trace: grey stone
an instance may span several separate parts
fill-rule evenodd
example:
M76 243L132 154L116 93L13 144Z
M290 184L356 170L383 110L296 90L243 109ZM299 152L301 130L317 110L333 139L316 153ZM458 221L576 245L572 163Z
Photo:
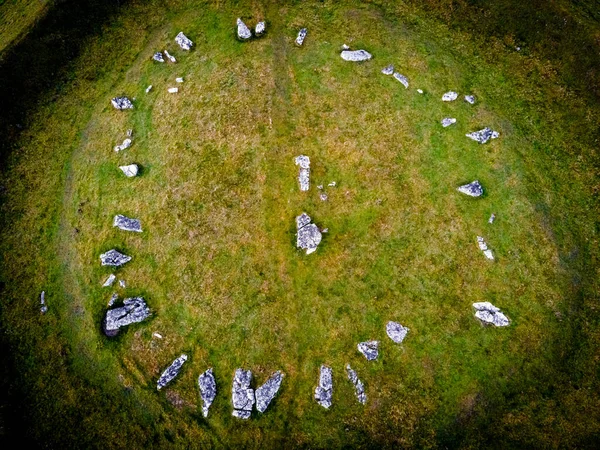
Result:
M302 28L298 33L298 34L295 41L296 45L301 46L302 46L307 34L307 28Z
M419 94L423 94L424 93L422 89L417 89L417 91Z
M341 48L343 49L341 50L349 50L350 48L348 45L344 44L343 44Z
M457 188L458 191L464 194L474 197L478 197L482 195L483 193L483 188L477 179L469 184L463 185Z
M328 186L331 187L335 187L337 185L336 181L333 181L329 183Z
M394 68L393 64L389 64L389 65L385 67L380 71L385 75L392 75L394 72Z
M138 219L134 219L121 215L115 215L113 223L113 227L117 227L122 230L127 231L142 232L141 224Z
M323 185L317 185L317 188L318 190L322 190L323 189Z
M409 83L407 77L396 72L396 73L393 74L393 77L401 83L406 88L410 87L409 86Z
M178 88L176 87L171 87L173 88L168 88L168 92L171 93L176 93L178 92Z
M443 127L447 127L457 122L455 118L443 118L441 122L443 126Z
M117 293L113 293L107 305L108 308L112 307L118 299L118 295Z
M483 322L488 324L492 324L498 327L508 326L510 323L509 319L502 313L500 309L496 307L492 304L488 302L481 302L477 303L473 303L473 307L476 309L475 316L477 318Z
M255 28L255 34L257 37L262 35L265 33L266 29L266 25L265 21L262 21L258 22Z
M100 255L102 266L109 266L118 267L123 265L128 262L132 259L131 257L121 253L114 249L112 249L107 252Z
M456 100L459 94L453 91L449 91L443 95L442 100L447 102Z
M346 61L350 61L359 62L369 60L372 58L372 55L368 52L364 50L353 50L355 51L347 50L342 50L340 57Z
M242 419L248 419L250 416L254 405L255 399L254 390L250 387L252 380L252 374L250 370L236 369L233 380L232 389L233 416Z
M476 101L474 96L472 95L465 95L465 101L466 101L471 104L474 104L475 102Z
M42 305L40 308L40 312L43 314L45 314L48 310L48 309L47 305Z
M217 388L215 379L212 368L210 368L198 377L198 385L200 390L200 394L202 402L202 412L205 419L208 415L209 409L213 402L216 396ZM161 338L163 336L157 335Z
M494 213L492 213L488 221L489 224L493 224L494 221L496 216Z
M116 277L114 274L110 274L109 276L103 284L102 286L105 287L109 287L113 284L116 279Z
M301 155L295 158L295 164L300 167L298 181L299 179L300 189L302 191L308 191L310 186L310 160L308 156Z
M310 223L311 219L306 213L304 213L296 218L297 226L297 247L300 248L305 249L307 255L312 253L316 250L318 245L321 241L322 237L321 233L315 224Z
M272 400L277 394L284 376L284 374L280 371L278 371L271 375L271 376L263 385L256 389L255 393L256 403L256 407L259 412L262 413L266 410Z
M493 252L488 248L487 244L483 238L479 236L477 236L477 240L479 248L480 248L486 257L487 258L491 260L494 260Z
M129 109L133 109L133 103L127 97L123 96L119 97L116 97L111 100L112 105L117 109L122 110Z
M178 83L182 83L184 82L184 78L182 77L178 77L174 80Z
M389 321L386 325L386 332L388 336L393 342L398 343L402 343L405 338L410 330L406 327L403 326L399 323L393 321Z
M188 50L189 51L193 45L193 42L188 38L187 38L183 32L179 32L175 38L176 43L184 50Z
M126 288L126 282L123 280L119 280L119 286L122 288Z
M175 63L177 62L176 58L172 55L166 50L164 50L164 53L167 58L173 63Z
M495 139L499 137L499 133L490 129L489 127L484 128L484 129L466 134L466 136L482 144L484 144L491 139Z
M165 61L163 57L163 56L162 52L155 52L153 56L153 60L158 61L156 62L164 63Z
M126 138L123 142L123 143L114 147L114 151L117 152L121 151L130 147L132 143L132 141L130 138Z
M45 303L45 291L42 291L40 295L40 305L41 303L40 311L43 315L44 314L48 311L48 308L46 304Z
M326 201L328 200L328 196L325 192L321 192L319 195L321 201Z
M361 404L366 404L366 394L364 390L364 386L362 382L358 377L356 372L353 370L349 364L347 364L346 367L348 378L351 381L355 388L356 397Z
M129 165L123 166L119 166L119 169L128 177L136 177L139 171L139 167L135 164L131 164Z
M147 305L142 297L127 298L123 302L123 306L107 310L103 323L103 329L105 334L110 337L117 335L120 329L133 323L138 323L144 320L151 315L151 312Z
M173 380L179 373L183 365L187 360L189 356L183 354L175 359L172 363L161 375L157 383L157 390L160 390Z
M133 129L128 129L126 133L127 136L131 138L133 134Z
M371 361L377 359L378 355L378 351L379 341L365 341L367 342L362 342L357 345L358 351L364 355L367 360Z
M154 86L150 85L146 88L145 92L148 93L152 90L153 87Z
M251 31L241 19L242 18L238 18L236 22L237 24L237 38L244 41L250 39L252 36Z
M333 382L332 377L332 369L325 365L321 365L320 370L319 379L319 383L315 390L315 400L322 406L327 409L331 407L332 403Z

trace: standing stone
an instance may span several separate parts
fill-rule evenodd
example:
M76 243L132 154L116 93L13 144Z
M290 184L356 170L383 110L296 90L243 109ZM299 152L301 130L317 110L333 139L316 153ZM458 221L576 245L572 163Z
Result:
M255 400L254 390L250 387L252 380L252 374L250 370L236 369L233 381L232 390L233 416L242 419L249 419Z
M469 184L463 185L457 188L458 191L464 194L474 197L478 197L482 195L483 193L483 188L477 179Z
M353 370L349 364L347 364L346 367L348 378L351 381L355 388L356 397L361 404L366 404L366 394L364 390L364 386L362 382L358 377L356 372Z
M488 302L481 302L477 303L474 303L473 306L476 310L475 317L485 323L492 324L497 327L508 326L510 322L508 318L502 313L500 309Z
M127 231L142 232L141 224L138 219L132 219L122 215L115 215L113 223L113 227L117 227L122 230Z
M301 155L295 158L295 164L300 166L298 179L299 181L301 191L308 191L310 184L310 160L308 156Z
M466 136L482 144L484 144L491 139L495 139L499 137L499 133L490 129L490 128L486 127L484 129L466 134Z
M376 360L378 356L378 351L379 341L365 341L367 342L362 342L357 345L358 351L363 354L368 361Z
M243 41L250 39L252 35L250 30L246 25L241 19L242 18L238 18L236 23L237 23L237 38Z
M322 406L327 409L331 407L332 403L332 393L333 389L332 374L332 369L325 365L321 365L320 370L319 381L318 385L315 390L315 400Z
M198 377L198 382L202 403L202 412L205 419L208 415L209 409L215 399L217 390L216 383L212 368L210 368ZM161 337L163 336L157 335Z
M307 28L302 28L298 33L297 37L295 41L296 45L301 46L302 46L307 34Z
M123 166L119 166L119 169L128 177L136 177L139 171L139 167L135 164L131 164L129 165Z
M305 249L307 255L316 251L318 245L321 241L322 235L318 228L315 224L310 223L311 219L306 213L303 213L296 218L297 226L297 247L300 248Z
M114 249L112 249L107 252L100 255L102 266L109 266L118 267L128 262L132 259L131 257L123 254Z
M389 66L384 67L381 71L384 75L390 75L394 74L394 65L392 64L387 65Z
M114 147L114 151L117 152L121 151L130 147L132 143L132 141L130 138L126 138L123 142L123 143Z
M266 410L272 400L277 394L281 384L284 374L280 371L276 371L263 385L256 389L255 395L256 401L256 407L259 412L262 413Z
M177 62L176 58L172 55L166 50L164 50L164 53L167 58L173 63L175 63Z
M133 323L138 323L144 320L151 315L151 312L147 305L142 297L127 298L123 302L123 306L107 310L103 323L103 329L105 334L110 337L116 336L121 328L129 325ZM111 307L118 297L114 293L109 304Z
M161 52L155 52L153 56L153 60L158 61L156 62L164 63L165 61Z
M184 50L188 50L189 51L193 45L193 43L190 39L185 36L183 32L179 32L175 38L176 43Z
M162 373L157 383L157 390L160 390L173 380L179 373L183 365L189 357L183 353L181 356L174 360L170 366Z
M266 23L265 21L262 21L258 22L255 28L255 34L257 37L261 36L265 33L266 29Z
M398 73L394 73L393 76L398 81L407 88L409 87L408 79L405 76Z
M453 91L449 91L443 95L442 100L443 101L447 102L456 100L459 94Z
M122 97L116 97L111 100L112 105L117 109L122 110L129 109L133 109L133 105L131 101L126 97L124 96L120 96Z
M340 57L346 61L350 61L359 62L369 60L372 58L372 55L368 52L364 50L357 50L353 51L349 50L342 50Z
M116 279L116 277L114 274L110 274L109 276L103 284L102 286L104 287L108 287L112 286L112 285Z
M471 104L474 104L475 102L475 97L472 95L465 95L465 101Z
M388 336L393 342L398 343L402 343L406 336L409 331L409 328L403 326L399 323L391 321L389 321L386 326L386 332Z
M443 127L447 127L457 122L455 118L443 118L441 122L443 126Z

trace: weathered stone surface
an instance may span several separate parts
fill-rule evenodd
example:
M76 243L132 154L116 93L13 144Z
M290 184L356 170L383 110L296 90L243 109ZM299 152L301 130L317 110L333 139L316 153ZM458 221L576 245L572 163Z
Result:
M443 127L447 127L457 122L455 118L443 118L441 122L443 126Z
M151 315L151 312L147 305L142 297L127 298L123 302L123 306L107 310L103 323L104 333L108 336L115 336L122 327L135 323L141 322Z
M477 236L477 240L479 248L480 248L486 257L487 258L494 261L494 257L492 251L488 248L487 244L483 238L479 236Z
M113 222L113 226L125 231L143 232L142 231L140 220L136 219L129 218L125 216L121 215L116 215Z
M114 151L117 152L121 151L130 147L132 143L132 141L130 138L126 138L123 142L123 143L114 147Z
M302 46L307 34L307 28L302 28L298 33L297 37L295 41L296 45L301 46Z
M172 55L166 50L164 50L164 53L167 58L173 63L175 63L177 62L176 58Z
M119 166L119 169L128 177L134 177L138 174L139 170L139 167L135 164L132 164L124 166Z
M472 95L465 95L465 101L466 101L471 104L474 104L475 102L476 101L474 96Z
M311 219L306 213L304 213L296 218L297 226L297 247L300 248L305 249L307 255L312 253L316 250L318 245L321 241L322 237L321 233L315 224L310 223Z
M389 321L386 326L386 332L388 336L393 342L398 343L402 343L405 338L410 330L406 327L403 326L399 323L393 321Z
M409 83L407 77L396 72L396 73L393 74L393 77L401 83L406 88L410 87L409 86Z
M332 369L325 365L321 365L320 369L319 380L318 385L315 390L315 400L322 406L327 409L331 407L332 403L332 394L333 388L332 373Z
M158 61L156 62L164 63L165 61L163 57L163 56L162 52L155 52L153 56L153 60Z
M475 316L477 318L483 322L488 324L492 324L498 327L508 326L510 322L508 318L502 313L500 309L488 302L473 303L473 306L476 309Z
M350 61L359 62L369 60L373 57L368 51L362 50L353 50L355 51L347 50L343 50L340 55L342 59L346 61Z
M252 37L251 31L241 19L242 18L238 18L236 22L237 24L237 35L238 39L246 41Z
M188 38L187 38L183 32L179 32L175 38L176 43L184 50L188 50L189 51L193 45L193 42Z
M364 355L367 360L371 361L377 359L378 355L378 351L379 341L365 341L367 342L362 342L357 345L358 351Z
M205 418L208 416L209 409L213 402L216 396L217 388L215 379L212 368L210 368L198 377L198 385L200 390L200 394L202 402L202 411ZM161 338L163 336L157 335Z
M495 139L499 137L499 133L494 131L487 127L484 129L466 134L466 136L482 144L484 144L491 139Z
M392 64L387 65L389 66L384 67L381 71L384 75L390 75L394 74L394 65Z
M299 179L300 189L302 191L308 191L310 186L310 160L308 156L301 155L295 158L295 164L300 167L298 181Z
M456 100L459 94L453 91L449 91L443 95L442 100L447 102Z
M161 375L157 383L157 390L160 390L173 380L179 373L183 365L187 360L188 356L186 354L182 354L181 356L175 359L172 363Z
M271 376L263 385L256 389L255 393L256 403L256 407L259 412L262 413L266 410L272 400L277 394L284 376L284 374L280 371L278 371L271 375Z
M249 419L255 400L254 390L250 387L252 380L252 374L250 370L236 369L233 381L232 390L233 416L242 419Z
M168 92L171 93L176 93L178 92L178 88L174 87L170 88L168 88Z
M101 286L106 287L112 286L112 285L116 279L116 277L114 274L110 274L109 276L103 284L103 285Z
M121 253L114 249L112 249L107 252L100 255L102 266L109 266L118 267L128 262L132 259L131 257Z
M483 193L483 188L477 179L469 184L463 185L457 188L458 191L464 194L474 197L478 197L482 195Z
M358 377L356 372L353 370L349 364L347 364L346 367L348 378L351 381L355 388L356 397L361 404L366 404L366 394L364 390L364 386L362 382Z
M119 97L116 97L112 99L111 100L112 105L117 109L122 110L129 109L133 109L133 105L131 101L127 97L123 96Z
M266 25L265 21L262 21L258 22L255 28L255 34L257 37L262 35L265 33L266 29Z
M489 224L493 224L494 221L496 216L494 213L492 213L488 221Z

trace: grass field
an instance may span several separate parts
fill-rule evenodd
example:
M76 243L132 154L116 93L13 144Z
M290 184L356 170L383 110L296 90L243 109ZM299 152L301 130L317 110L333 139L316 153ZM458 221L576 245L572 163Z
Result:
M127 2L91 36L56 89L43 94L12 144L2 176L2 321L6 398L2 413L6 437L23 428L31 442L52 447L329 447L593 448L600 436L600 396L598 390L598 154L600 109L595 91L581 88L597 75L572 77L574 61L550 60L542 47L528 46L526 39L469 32L468 26L430 4L330 2L214 2ZM267 412L244 422L231 417L231 379L237 367L253 370L257 387L276 369L286 373L282 388ZM144 295L154 315L109 340L99 330L112 291L123 297ZM318 226L330 228L315 254L307 256L295 248L295 216L306 211ZM111 270L100 266L99 254L114 247L134 257L115 273L128 284L125 289L100 287ZM471 303L489 300L508 314L512 326L502 329L483 327L474 319ZM214 367L219 392L207 419L202 418L196 379L207 367ZM333 407L327 412L312 399L320 364L329 364L334 370ZM240 15L250 24L267 19L267 35L243 44L235 39L234 23ZM182 352L190 356L180 376L163 391L156 392L157 376ZM311 190L300 193L293 158L301 153L311 157ZM358 405L343 368L349 362L366 385L367 406ZM337 55L343 43L372 52L374 59L360 64L345 62ZM127 233L111 227L115 213L142 219L143 234ZM386 321L395 319L411 329L403 345L394 345L385 335ZM380 359L369 363L355 350L358 341L381 340ZM458 185L478 179L485 187L485 197L475 200L455 192ZM481 146L464 135L487 126L500 132L500 138ZM597 17L586 17L573 44L599 33ZM122 94L135 98L134 111L114 111L109 98ZM379 71L390 62L410 80L409 89ZM166 48L178 58L177 64L155 64L151 54ZM179 50L173 38L182 30L196 43L192 52ZM134 162L142 167L141 177L126 179L116 167ZM475 238L483 235L497 257L494 263L484 259ZM112 149L132 128L133 147L116 154ZM292 42L301 26L310 30L303 48ZM45 289L50 312L39 315L38 294ZM450 89L461 93L459 100L445 104L440 97ZM186 78L177 95L166 93L179 76ZM330 200L321 202L316 185L324 184ZM439 121L454 116L458 123L444 130ZM475 106L462 101L463 94L475 94ZM563 10L584 12L583 3ZM498 217L492 226L486 222L492 211Z

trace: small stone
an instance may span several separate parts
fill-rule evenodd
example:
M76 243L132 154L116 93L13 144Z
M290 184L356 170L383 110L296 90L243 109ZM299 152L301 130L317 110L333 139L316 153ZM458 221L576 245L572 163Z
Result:
M447 127L457 122L455 118L443 118L441 122L443 126L443 127Z
M145 92L148 93L152 90L153 87L154 86L150 85L146 88Z
M474 96L472 95L465 95L465 101L471 104L474 104L475 102L476 101Z
M489 224L493 224L494 221L496 216L494 213L492 213L488 221Z
M323 189L323 185L318 185L317 188L318 190L322 190Z
M42 305L40 308L40 310L41 314L45 314L48 310L48 307L46 305Z
M129 165L123 166L119 166L119 169L128 177L136 177L139 171L139 167L135 164L131 164Z
M258 38L258 36L262 36L265 33L266 29L266 25L265 21L261 21L259 22L258 22L255 28L255 34Z
M399 323L391 321L389 321L386 326L386 332L388 336L393 342L398 343L402 343L406 336L409 331L409 328L403 326Z
M193 43L190 39L185 36L183 32L179 32L175 38L176 43L184 50L188 50L189 51L193 45Z
M124 96L120 97L116 97L111 100L112 105L117 109L122 110L129 109L133 109L133 104L129 98L128 98Z
M369 341L365 342L362 342L357 345L358 351L364 355L368 361L376 360L378 356L378 351L379 341Z
M136 219L132 219L122 215L115 215L113 223L113 227L117 227L120 229L125 231L142 232L140 220Z
M114 292L109 300L108 305L107 303L108 308L112 307L118 299L118 294Z
M236 369L233 381L232 390L233 416L242 419L248 419L250 416L254 405L255 399L254 390L250 387L252 380L252 374L250 370Z
M473 303L473 306L476 310L475 317L483 322L488 324L492 324L498 327L508 326L510 322L508 318L501 312L501 310L489 302L480 302L478 303Z
M398 81L407 88L409 87L409 83L407 77L398 73L394 73L393 76Z
M161 52L155 52L153 56L153 60L158 61L156 62L164 63L165 61Z
M122 288L126 288L126 284L124 280L119 280L119 286Z
M336 186L336 182L334 181L331 182L327 185L330 187L334 187Z
M301 155L295 158L295 164L300 166L298 179L299 181L301 191L308 191L310 184L310 160L308 156Z
M332 369L325 365L321 365L320 369L319 380L318 385L315 390L315 400L322 406L327 409L331 407L332 403L332 393L333 389L332 374Z
M321 233L328 233L328 228L323 228L321 231Z
M448 91L450 92L445 93L442 98L442 101L446 101L447 102L456 100L459 94L453 91Z
M123 265L128 262L132 259L131 257L121 253L114 249L112 249L107 252L100 255L102 266L109 266L118 267Z
M246 26L246 24L240 19L242 18L238 18L236 22L237 24L237 38L243 41L250 39L252 37L250 29Z
M176 93L178 92L178 88L174 87L170 88L168 88L168 92L171 93Z
M487 244L483 238L479 236L477 236L477 240L479 248L480 248L486 257L487 258L494 261L494 257L492 251L488 248Z
M343 49L341 50L349 50L350 48L348 45L344 44L343 44L341 48Z
M153 337L155 337L159 339L162 339L163 337L162 335L156 332L154 332L153 335Z
M210 368L200 375L198 379L198 385L200 390L200 394L202 402L202 412L205 419L208 415L209 409L213 402L216 396L217 388L215 379L212 368Z
M43 305L45 304L45 291L42 291L40 295L40 304Z
M130 138L126 138L123 142L123 143L114 147L114 151L117 152L121 151L130 147L132 143L132 141Z
M126 135L131 138L133 134L133 129L129 129L126 131Z
M422 89L417 89L417 91L419 94L423 94L424 93Z
M172 55L166 50L164 50L164 53L167 58L173 63L175 63L177 62L176 58Z
M178 83L182 83L184 82L184 78L183 77L179 77L174 80Z
M346 61L360 62L372 59L372 55L368 52L364 50L357 50L353 51L347 50L342 50L340 57Z
M307 28L302 28L298 33L297 37L295 41L296 45L301 46L302 46L307 34Z
M181 356L174 360L170 366L162 373L157 383L157 391L164 387L176 377L179 373L183 365L187 359L187 355L183 354Z
M297 247L300 248L305 249L307 255L316 251L318 245L321 241L322 237L321 233L315 224L310 223L311 219L305 212L296 218L297 226Z
M361 404L365 405L367 400L362 381L358 378L357 373L353 370L349 364L347 364L346 367L348 378L351 381L355 388L356 397Z
M327 201L328 199L328 195L325 193L323 192L319 194L320 200L323 201Z
M151 315L151 312L147 305L142 297L127 298L123 302L123 306L107 310L103 323L103 329L105 334L110 337L116 336L121 328L129 325L133 323L138 323L144 320ZM114 303L118 297L114 294L110 302Z
M470 133L466 134L466 136L482 144L484 144L491 139L495 139L499 137L499 133L490 129L490 128L486 127L484 129Z
M474 197L478 197L482 195L483 193L483 188L477 179L469 184L463 185L457 188L458 191L464 194Z
M110 274L109 276L103 284L102 286L104 287L108 287L112 286L112 285L116 279L116 277L114 274Z
M483 252L487 259L492 260L494 260L494 257L492 251L489 249L485 250Z
M389 65L385 67L380 71L385 75L392 75L394 72L394 68L393 64L389 64Z
M284 374L280 371L278 371L271 375L271 376L263 385L256 389L255 393L256 403L256 408L260 413L264 413L267 408L272 400L277 394L281 384Z

